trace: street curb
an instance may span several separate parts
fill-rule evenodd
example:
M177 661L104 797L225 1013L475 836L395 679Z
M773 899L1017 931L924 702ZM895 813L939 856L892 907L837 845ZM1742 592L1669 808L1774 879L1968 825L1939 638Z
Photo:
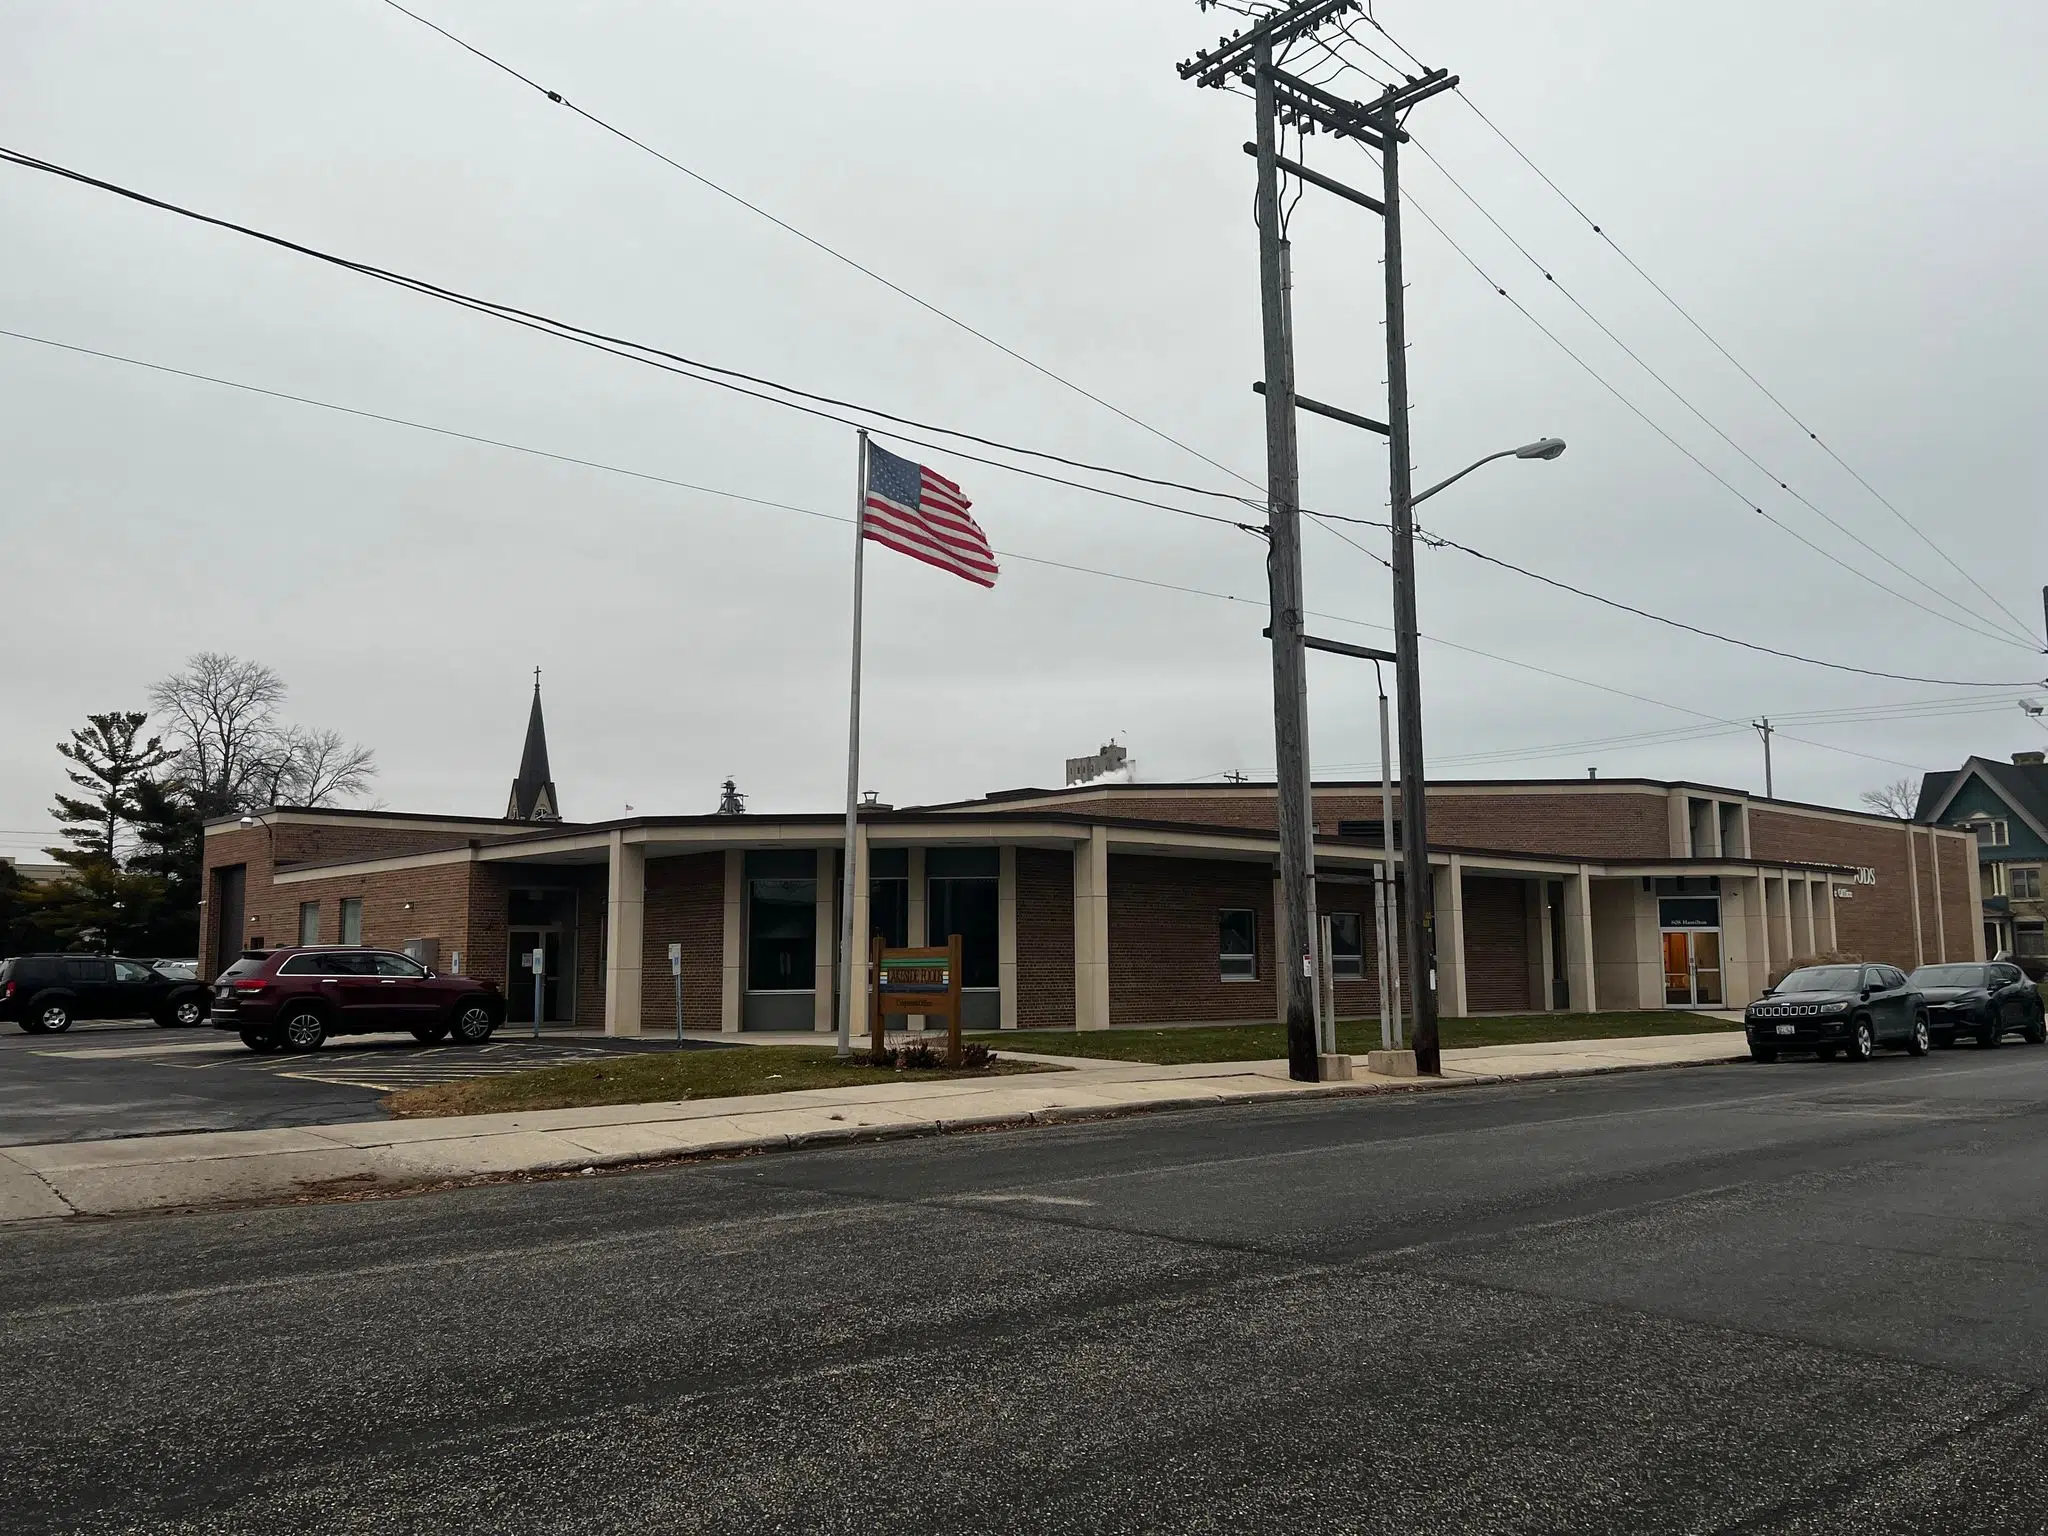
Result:
M1226 1096L1193 1096L1097 1106L1060 1106L929 1121L842 1127L761 1136L676 1152L590 1153L579 1157L550 1159L519 1169L485 1173L351 1180L347 1189L324 1188L317 1182L289 1191L244 1198L111 1213L75 1212L0 1223L0 1229L260 1209L294 1205L403 1198L455 1189L578 1177L598 1171L623 1171L719 1161L808 1148L879 1143L954 1134L1086 1123L1139 1116L1256 1105L1423 1094L1451 1090L1747 1063L1747 1054L1680 1062L1651 1062L1450 1079L1422 1078L1373 1083L1339 1082L1292 1089L1253 1090Z

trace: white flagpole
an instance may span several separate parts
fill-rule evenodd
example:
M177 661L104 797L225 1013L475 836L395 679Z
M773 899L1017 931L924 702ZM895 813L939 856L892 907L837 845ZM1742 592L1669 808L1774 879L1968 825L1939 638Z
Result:
M840 994L837 1024L837 1055L843 1059L851 1054L851 1023L854 1000L855 951L854 917L861 708L862 612L865 514L868 486L868 433L862 428L858 433L858 468L854 552L849 743L840 922Z

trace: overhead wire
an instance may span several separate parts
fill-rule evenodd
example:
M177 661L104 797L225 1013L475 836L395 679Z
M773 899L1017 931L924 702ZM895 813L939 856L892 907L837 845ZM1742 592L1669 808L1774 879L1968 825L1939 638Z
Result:
M1012 453L1245 506L1255 505L1249 498L1087 462L903 416L864 403L848 401L684 356L650 344L623 338L323 250L237 222L202 212L0 145L0 162L53 175L165 212L262 242L363 276L583 346L803 414L855 428L870 424L833 413L850 410L894 425L883 430L893 438L1014 473L1201 520L1255 531L1242 522L1115 491L974 454L952 444L936 443L899 431L901 424Z
M1831 445L1811 425L1724 344L1701 321L1614 239L1603 223L1592 216L1474 101L1469 92L1462 89L1455 93L1465 106L1554 194L1656 294L1775 407L1790 422L1945 563L1990 602L2032 643L2033 634L2028 624L1970 572ZM1364 13L1369 24L1421 69L1421 61L1375 18L1368 4ZM1350 36L1347 23L1339 26Z
M1534 255L1420 140L1410 138L1412 144L1468 203L1555 289L1667 393L1756 470L1854 544L1910 580L1922 583L1929 593L1975 619L1978 614L1966 604L1926 582L1924 574L1908 569L1861 537L1792 486L1721 427L1578 298L1541 259ZM2022 628L2006 632L2006 639L2016 634L2022 648L2035 651L2031 636ZM1855 573L1894 597L1913 600L1861 572ZM1951 618L1947 621L1988 637L1994 632L1973 623L1964 624Z
M1247 485L1263 490L1260 483L1055 371L754 202L578 104L436 22L394 0L383 0L384 4L598 128L637 149L786 232L996 350L1146 432Z

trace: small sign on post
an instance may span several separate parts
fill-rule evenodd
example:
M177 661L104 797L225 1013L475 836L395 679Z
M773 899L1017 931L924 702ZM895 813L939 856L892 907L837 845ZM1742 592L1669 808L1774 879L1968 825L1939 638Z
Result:
M948 1030L947 1066L956 1068L962 1065L962 1031L961 937L955 933L944 947L888 949L880 938L874 940L870 1009L872 1047L878 1057L885 1051L886 1016L945 1014Z
M682 980L682 946L680 942L671 942L668 946L668 955L674 986L676 1039L679 1047L683 1044L684 1018Z
M545 947L535 947L526 959L533 975L534 995L532 1038L539 1039L544 1009Z

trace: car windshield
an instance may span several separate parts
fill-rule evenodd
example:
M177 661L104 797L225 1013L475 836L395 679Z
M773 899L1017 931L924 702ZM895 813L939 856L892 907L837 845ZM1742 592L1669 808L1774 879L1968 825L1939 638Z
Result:
M1772 990L1779 992L1825 991L1854 991L1860 987L1861 967L1842 965L1803 968L1789 974Z
M1937 965L1922 967L1911 973L1910 984L1917 987L1984 987L1987 983L1986 967L1974 965Z

